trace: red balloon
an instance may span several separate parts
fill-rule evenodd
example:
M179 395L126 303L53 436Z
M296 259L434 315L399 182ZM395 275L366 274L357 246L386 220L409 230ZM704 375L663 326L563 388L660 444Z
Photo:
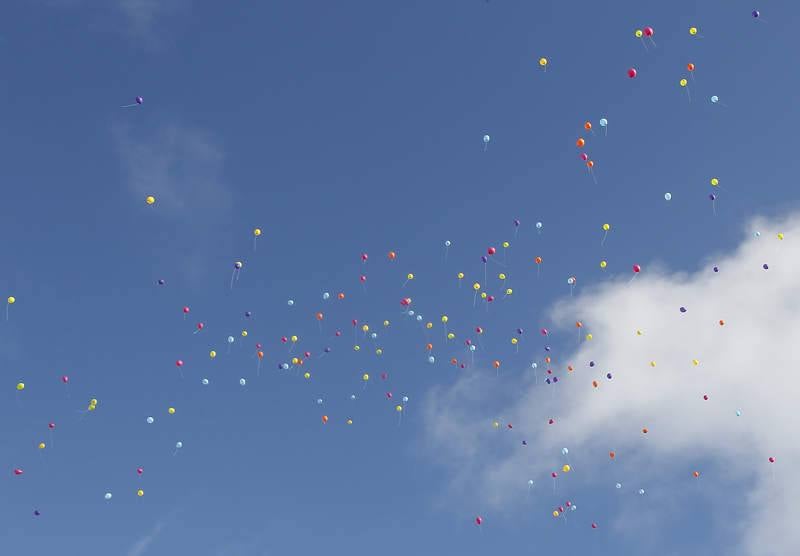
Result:
M496 253L496 249L493 247L489 247L487 250L488 255L493 255Z
M368 260L368 254L366 253L362 253L361 258L364 262Z
M773 457L769 457L768 460L770 463L774 463L775 462L775 458Z
M637 70L634 68L629 68L627 73L629 78L635 78L637 75Z
M643 30L645 36L652 37L654 34L654 29L651 27L645 27Z
M633 272L638 274L641 270L641 269L640 265L636 264L634 264L632 268Z
M481 516L477 516L475 519L475 522L478 526L482 524L482 518Z
M184 306L186 307L183 307L183 312L184 314L188 314L190 312L190 308L188 306Z
M18 476L23 474L25 472L20 468L15 468L13 472L15 473L13 474Z
M591 525L592 529L597 529L597 527L598 527L596 523L592 523Z
M197 328L198 330L202 330L204 327L204 323L200 322L201 323L197 323Z

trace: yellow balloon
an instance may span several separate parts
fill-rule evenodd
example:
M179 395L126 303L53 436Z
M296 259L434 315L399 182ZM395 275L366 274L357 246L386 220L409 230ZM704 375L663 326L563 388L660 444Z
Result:
M16 387L17 390L20 391L24 390L25 386L25 384L21 382L17 384Z
M447 316L445 315L444 314L441 318L441 322L446 324L448 321L449 320Z
M689 34L693 36L698 34L698 29L695 27L690 27L689 30Z
M242 337L246 337L248 334L247 330L242 330L241 335Z
M426 325L425 325L427 329L431 329L433 325L432 322L427 322Z
M362 380L366 382L367 381L369 380L369 375L368 373L364 373L362 376Z
M679 83L681 87L686 87L688 82L686 82L688 81L684 78L680 80Z
M253 233L255 237L259 237L262 233L262 230L259 228L255 228L253 231Z
M644 333L640 330L637 330L636 333L639 337L640 336Z
M377 348L376 351L376 355L378 356L382 355L383 352L381 348Z
M98 400L93 398L93 399L90 400L90 405L96 405L98 404Z
M513 290L511 288L507 288L505 291L505 294L508 296L513 294Z
M409 281L414 279L414 275L413 273L409 273L408 275L407 273L407 280L409 280Z
M693 359L692 362L694 366L700 365L699 364L699 360L695 359Z
M38 447L40 450L45 449L46 445L44 442L40 442L38 445Z
M481 297L482 299L486 299L487 297L487 293L485 292L481 292Z
M144 490L140 489L137 490L137 495L138 497L142 497L144 494Z
M502 280L506 280L506 275L504 273L500 273L498 276L499 279Z
M504 241L502 245L504 249L505 248L509 248L510 247L510 243L508 241Z
M548 63L548 62L547 58L543 57L539 59L539 65L543 67L546 67Z
M346 423L347 425L351 425L353 424L353 420L351 419L347 419Z
M777 237L779 240L783 240L784 239L784 235L783 233L779 233L778 232Z
M298 340L298 336L294 335L290 337L292 343L296 343Z
M552 515L557 518L560 515L558 511L556 510L554 510Z
M217 354L216 351L212 350L209 353L210 358L213 359L215 358Z
M148 205L152 205L154 204L156 200L154 196L147 196L145 200Z
M643 35L643 34L642 30L638 29L636 30L635 31L635 35L637 38L641 38Z
M92 404L91 403L88 407L88 411L94 411L96 409L96 405Z
M607 266L607 261L603 260L600 263L600 268L605 269Z
M359 350L360 352L360 346L358 345L354 345L354 351L358 352Z
M593 339L593 335L591 333L587 333L589 334L586 334L585 338L587 341L591 341Z
M390 325L390 321L389 320L385 320L384 319L383 324L384 327L388 327Z
M656 363L655 361L651 361L650 364L651 367L656 367Z
M498 421L494 421L493 423L493 427L497 429L498 428L500 427L500 423Z
M562 467L562 471L565 473L566 473L570 472L571 468L568 464L566 464Z
M609 231L611 227L609 226L611 225L607 224L608 223L602 225L602 229L605 231Z
M365 324L365 325L362 326L362 331L366 333L367 332L369 331L369 326Z
M464 278L465 276L463 272L459 272L457 275L457 278L460 280Z
M168 412L170 415L174 415L176 411L174 407L170 407L168 408Z
M477 282L476 281L473 285L473 289L476 291L479 291L481 287L479 283Z
M10 295L7 299L7 303L10 305L15 303L16 301L15 297L11 296Z
M295 357L291 361L293 365L298 365L300 361L299 358Z
M448 340L453 340L455 338L455 334L451 332L447 335Z
M719 186L719 182L718 178L715 177L710 179L710 184L715 187Z
M306 372L305 374L304 372L304 378L307 380L311 378L311 376L310 372Z
M513 345L517 345L518 341L518 339L516 338L512 338L511 340L511 344Z
M397 405L395 409L396 409L397 412L402 412L403 410L403 409L402 405Z

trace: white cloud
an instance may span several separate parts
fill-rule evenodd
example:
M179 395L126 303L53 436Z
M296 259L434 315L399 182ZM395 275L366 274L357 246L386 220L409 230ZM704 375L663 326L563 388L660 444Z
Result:
M589 489L615 482L609 466L616 466L614 477L628 477L642 485L661 485L661 493L647 498L647 511L626 509L617 517L615 529L626 532L639 520L668 520L684 509L674 507L679 500L694 508L700 499L712 498L713 517L739 520L734 524L715 521L706 541L725 530L735 542L730 552L753 556L800 554L800 529L792 525L800 519L800 482L793 477L800 462L800 447L796 434L800 381L795 377L800 357L800 214L778 221L755 220L737 251L707 262L694 272L681 274L646 267L632 284L625 278L587 291L553 307L550 317L575 343L575 320L581 320L594 337L564 358L554 351L554 367L562 377L553 396L553 387L535 383L530 368L519 378L496 378L493 372L475 370L448 389L438 389L425 401L430 444L449 447L440 463L453 469L453 489L461 491L466 484L488 508L508 508L525 493L529 477L546 486L549 473L562 465L561 447L568 447L576 470L561 480ZM494 431L490 422L499 416L514 424L513 431ZM607 453L612 450L618 455L612 464ZM699 480L691 476L693 469L702 472ZM754 239L751 230L760 230L761 238ZM575 372L563 372L571 362Z
M201 130L174 125L168 125L148 136L133 136L129 127L115 128L115 136L127 183L130 189L143 201L147 195L155 195L159 207L169 210L215 211L228 209L231 201L228 189L222 181L224 153L211 135Z
M158 536L164 528L165 522L162 520L157 522L153 528L146 534L136 541L130 548L127 553L127 556L143 556L146 552L152 543Z
M193 0L43 0L45 5L60 8L98 8L91 13L104 19L109 16L115 19L122 18L127 32L139 39L146 38L147 44L151 46L155 43L157 38L156 27L158 21L168 16L177 14L190 8ZM118 22L113 22L110 26L118 28ZM107 26L109 22L102 26Z

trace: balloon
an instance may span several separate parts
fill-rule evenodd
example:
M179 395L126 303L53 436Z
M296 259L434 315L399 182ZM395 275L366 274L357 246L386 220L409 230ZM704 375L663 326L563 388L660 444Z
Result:
M328 421L328 416L323 414L322 419L323 424L326 424Z
M19 391L20 391L24 390L25 386L25 384L21 382L20 382L16 385L16 389Z
M608 120L605 118L601 118L599 121L599 125L602 127L606 127L608 124Z
M711 102L716 104L717 103L719 102L719 97L715 95L714 95L710 97Z
M635 263L632 267L633 272L636 274L640 273L641 272L641 268L640 265L636 264Z
M682 87L686 87L688 83L686 79L684 78L682 78L679 82L680 86Z
M7 299L7 303L10 305L14 304L16 301L15 297L11 296L10 295Z
M362 376L362 380L365 382L369 380L369 378L370 378L368 373L364 373Z
M687 70L691 72L695 70L695 65L692 63L688 63L687 66Z
M585 145L585 141L584 139L579 137L576 142L576 146L579 148L581 148Z
M483 520L481 516L477 516L475 519L475 521L476 525L480 526L482 524Z
M207 378L203 378L201 381L202 385L207 385L209 384L209 380Z
M389 260L394 261L396 258L396 254L394 251L390 251L387 256Z
M323 300L326 300L330 298L330 294L328 292L324 292L323 295Z
M645 490L643 489L639 489L638 493L639 495L643 495L645 494Z
M664 198L666 201L670 201L672 197L672 194L668 192L664 194Z
M543 223L541 222L537 222L535 226L537 230L541 230L543 227Z
M41 450L45 449L46 445L44 442L40 442L38 445L38 448Z
M243 265L244 264L240 261L236 261L234 264L234 268L237 270L238 270L242 269Z
M753 10L751 13L753 18L757 18L760 16L760 12L757 10Z
M710 179L710 184L715 187L719 186L719 182L718 178L715 177Z
M562 467L562 471L565 473L568 473L571 469L571 467L567 464Z
M690 27L689 30L689 34L693 36L697 35L698 31L699 30L695 27Z
M113 495L112 494L111 492L106 492L104 496L104 499L107 500L111 500Z
M609 224L604 224L603 223L602 228L604 231L609 231L611 227Z
M168 408L168 412L170 415L174 415L176 412L175 408L174 407L170 407Z
M600 262L600 267L601 269L605 269L607 266L607 261L603 260L601 261Z
M629 68L627 72L628 77L632 79L636 77L637 75L637 70L634 68Z
M178 449L180 449L184 446L183 445L181 441L177 441L175 446L177 450Z
M636 38L642 38L643 34L642 30L638 29L636 29L634 34Z
M287 301L287 305L290 306L290 307L294 305L294 300L290 299Z
M149 424L153 424L154 422L154 418L152 416L148 416L150 417L147 417L146 422Z
M491 139L489 135L484 135L483 137L483 141L486 145L487 144L489 143Z
M137 492L137 496L140 497L144 496L144 490L142 489L138 489Z
M644 33L644 35L648 37L652 37L654 34L654 30L653 28L648 26L643 29Z
M592 126L591 122L587 121L584 124L584 128L588 131L590 131L592 128Z
M548 63L548 59L543 57L539 59L539 65L542 67L546 67Z
M176 366L178 367L182 367L184 364L184 362L180 359L176 361Z
M256 237L258 237L262 235L262 230L259 228L255 228L253 231L253 235Z
M154 196L147 196L145 200L147 205L152 205L154 204L156 200Z
M245 386L246 384L246 379L242 378L240 378L239 382L240 386Z

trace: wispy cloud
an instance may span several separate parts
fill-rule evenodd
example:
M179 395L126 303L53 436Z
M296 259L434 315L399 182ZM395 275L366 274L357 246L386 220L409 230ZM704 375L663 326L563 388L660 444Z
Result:
M190 211L225 210L230 207L230 194L222 179L224 155L220 146L211 134L202 130L175 125L168 125L148 134L136 134L128 127L118 127L113 130L125 177L130 190L142 199L148 195L156 196L159 206L171 211Z
M119 23L124 23L124 30L130 35L139 39L147 39L146 44L152 46L157 40L157 30L159 22L167 18L181 13L191 8L192 0L43 0L47 6L62 8L78 8L91 10L94 15L106 20L105 26L119 27ZM114 19L122 19L116 23Z
M159 520L149 532L137 540L129 549L126 556L143 556L153 542L159 535L163 529L166 523L166 520Z
M723 528L733 541L730 553L757 556L800 554L800 529L793 525L800 517L800 483L793 472L800 464L800 446L791 436L800 422L796 406L800 393L800 382L795 376L800 355L800 214L781 221L756 221L748 228L747 237L735 252L710 261L695 273L677 274L647 267L633 284L625 278L556 305L549 316L573 336L577 319L594 337L560 360L558 392L536 380L530 367L521 378L496 379L493 372L475 370L451 388L437 390L426 401L429 442L449 447L441 463L450 469L456 491L467 484L487 508L508 508L524 497L530 477L547 485L548 475L564 463L560 449L568 447L577 471L560 479L590 488L626 476L642 485L662 483L665 491L648 498L647 511L626 512L624 529L635 529L630 523L666 521L680 512L674 502L709 497L717 508L733 508L724 513L736 523L714 523L718 536ZM495 431L490 424L497 417L513 423L513 431ZM691 477L693 469L701 472L700 480ZM753 239L752 230L760 230L761 238ZM571 362L575 372L563 372ZM529 446L522 449L520 439L525 438ZM607 453L617 452L613 464Z

